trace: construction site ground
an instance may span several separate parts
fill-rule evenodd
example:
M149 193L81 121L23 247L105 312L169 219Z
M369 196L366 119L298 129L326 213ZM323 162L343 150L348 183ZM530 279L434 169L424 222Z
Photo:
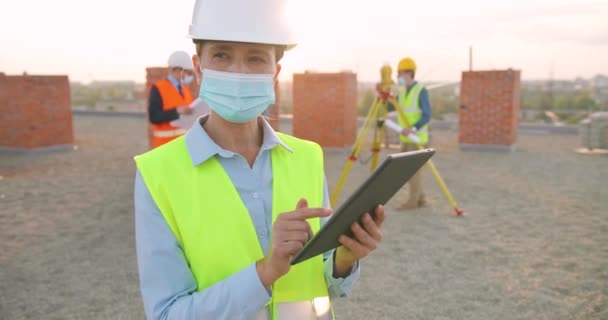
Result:
M361 263L361 277L351 297L334 301L337 319L608 319L608 155L579 155L573 151L579 146L579 136L567 134L520 133L515 152L463 152L459 150L456 131L434 129L432 143L438 152L433 159L458 203L465 211L465 216L456 218L427 168L424 174L424 185L432 203L431 207L409 212L399 212L393 208L407 196L403 191L386 206L388 215L384 230L385 238L380 248ZM134 241L133 184L135 168L131 157L147 150L145 118L76 115L74 120L77 149L71 152L0 153L0 319L142 319L144 315L139 291ZM326 172L331 191L338 180L349 150L326 150ZM368 167L359 163L351 173L341 201L370 173ZM383 155L396 150L382 150ZM365 149L362 159L370 154Z

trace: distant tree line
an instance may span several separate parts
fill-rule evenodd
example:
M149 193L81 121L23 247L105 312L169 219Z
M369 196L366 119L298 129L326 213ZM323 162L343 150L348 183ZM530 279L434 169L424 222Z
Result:
M602 106L594 99L591 90L577 90L573 92L559 92L551 93L544 90L536 90L524 87L522 90L522 108L529 110L552 111L595 111L600 110Z
M130 84L122 84L120 83L103 86L97 86L85 85L77 83L72 83L71 88L72 106L88 106L94 108L99 101L118 100L129 100L134 98L134 85Z

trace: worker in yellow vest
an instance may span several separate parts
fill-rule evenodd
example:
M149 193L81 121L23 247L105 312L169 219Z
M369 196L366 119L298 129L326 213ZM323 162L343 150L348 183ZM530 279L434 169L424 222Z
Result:
M137 250L140 284L146 316L151 319L334 319L330 299L349 295L359 275L359 261L375 249L381 240L384 209L380 206L352 226L352 237L342 235L339 239L341 247L291 267L290 260L322 226L331 214L324 170L322 149L315 143L275 132L261 115L267 107L275 102L274 85L281 69L279 62L285 52L295 47L296 43L283 17L286 0L197 0L189 33L196 46L195 71L200 84L200 97L210 107L210 113L200 118L185 135L135 158L137 169L134 194Z
M418 150L417 144L407 137L411 134L416 135L420 140L419 144L424 146L428 144L429 136L428 126L431 119L431 107L428 92L425 86L415 81L416 63L412 58L406 57L399 62L398 67L398 77L399 91L397 99L399 106L407 119L399 119L400 126L404 128L401 133L400 137L401 143L401 151L411 151ZM400 205L398 209L405 210L414 209L429 205L423 190L422 182L421 169L408 182L410 191L408 200Z
M192 113L192 109L188 106L194 101L192 95L188 86L193 79L193 64L191 56L183 51L176 51L169 56L168 63L169 70L167 77L154 83L151 87L148 102L148 109L149 119L152 126L152 147L156 148L184 134L187 131L182 128L172 125L171 121L178 119L182 115L188 115Z

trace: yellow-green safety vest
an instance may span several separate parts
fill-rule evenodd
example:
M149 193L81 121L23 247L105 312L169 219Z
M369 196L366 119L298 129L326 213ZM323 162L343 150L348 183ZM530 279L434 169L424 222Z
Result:
M186 147L184 136L135 158L137 166L152 197L181 246L198 286L196 291L202 291L264 257L255 229L247 209L230 179L218 160L214 157L197 166L193 166ZM282 140L293 152L278 146L271 150L271 159L273 176L272 217L273 224L280 213L293 211L299 199L306 198L310 207L322 207L324 178L322 150L317 144L278 133ZM272 288L271 309L273 319L277 319L277 304L285 302L308 301L321 297L328 297L328 289L324 274L323 256L318 256L291 267L290 271L273 284ZM314 233L320 229L320 218L308 220Z
M423 84L417 83L407 92L405 87L401 87L399 93L398 98L399 106L403 112L407 120L407 123L399 116L399 123L401 127L413 127L422 117L422 111L419 106L419 97L421 92L424 88ZM424 145L428 143L428 124L426 124L415 133L420 140L420 144ZM400 136L401 141L407 143L415 143L405 136L401 135Z

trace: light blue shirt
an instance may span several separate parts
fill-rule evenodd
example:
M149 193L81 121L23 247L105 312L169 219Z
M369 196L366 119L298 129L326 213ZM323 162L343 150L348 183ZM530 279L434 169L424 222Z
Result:
M179 91L180 90L181 82L176 79L172 75L168 75L167 79L168 79L173 86Z
M135 180L134 200L135 204L136 243L141 291L146 315L148 319L250 319L270 301L272 292L266 289L261 283L254 263L227 278L200 292L196 292L197 285L180 245L167 224L138 171ZM292 152L281 140L266 121L260 118L263 128L263 143L252 168L241 155L223 149L212 140L198 122L189 130L185 137L186 145L193 165L198 166L212 157L216 157L232 181L249 212L261 246L266 253L270 243L272 211L272 173L270 151L278 146ZM324 271L331 298L349 296L359 275L358 262L347 278L333 278L333 250L324 254L325 266ZM324 183L324 207L329 207L327 183ZM322 219L321 224L325 223L328 219Z

